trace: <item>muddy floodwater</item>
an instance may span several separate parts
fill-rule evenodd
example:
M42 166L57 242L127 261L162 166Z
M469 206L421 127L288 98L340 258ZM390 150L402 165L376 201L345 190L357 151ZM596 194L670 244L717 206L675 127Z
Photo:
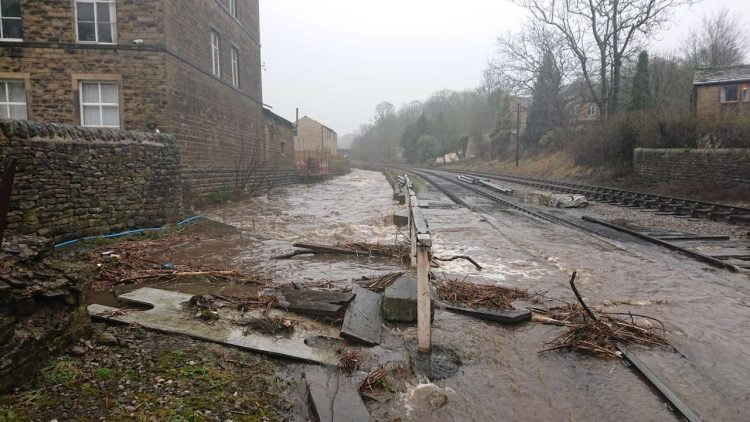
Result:
M472 206L472 210L453 204L444 194L423 182L417 195L431 204L424 212L432 233L435 256L469 255L484 267L480 272L466 261L443 262L432 273L437 278L467 279L479 283L519 288L544 295L544 307L576 301L567 283L573 270L580 274L578 286L587 302L606 311L647 314L663 322L675 350L633 350L693 410L706 420L744 421L750 413L750 277L711 268L653 245L620 238L607 239L551 223L535 221L457 188L455 193ZM618 361L565 352L538 353L546 348L546 343L564 331L561 327L533 324L510 327L436 310L433 328L434 343L455 353L461 361L458 373L441 380L431 380L417 375L389 401L367 403L375 420L609 420L663 421L677 419L656 391L628 367ZM355 169L352 173L320 184L289 186L262 197L224 205L204 213L211 220L195 226L206 235L198 242L181 244L172 251L175 262L197 262L210 267L270 273L275 283L327 280L342 286L349 286L354 279L410 270L392 259L321 256L298 256L286 261L272 258L292 251L294 242L328 244L361 242L391 244L404 238L391 221L392 213L401 207L392 201L392 191L383 174ZM248 288L234 285L208 285L190 281L162 287L190 293L206 293ZM384 334L392 345L413 341L417 332L414 326L388 326ZM434 397L448 397L444 405L435 406Z

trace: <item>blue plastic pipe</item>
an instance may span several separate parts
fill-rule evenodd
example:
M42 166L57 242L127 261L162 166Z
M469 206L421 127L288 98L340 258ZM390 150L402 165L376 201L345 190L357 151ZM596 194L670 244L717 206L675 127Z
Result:
M163 230L166 226L164 226L151 228L135 229L122 232L102 235L92 236L82 238L68 241L57 244L53 247L56 249L62 248L82 241L97 239L105 239L116 238L134 234L137 234L146 232ZM206 219L206 216L194 216L181 221L176 224L178 226L184 225L192 222L198 220Z

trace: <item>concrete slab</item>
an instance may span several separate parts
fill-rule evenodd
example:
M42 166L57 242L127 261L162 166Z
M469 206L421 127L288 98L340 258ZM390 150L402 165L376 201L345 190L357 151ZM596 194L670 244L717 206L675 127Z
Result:
M369 413L359 394L358 388L363 376L348 376L339 372L326 370L322 368L313 368L304 372L308 396L308 401L315 420L323 422L344 422L367 421L371 420Z
M286 309L292 312L304 315L315 316L338 316L344 313L346 306L355 296L351 293L347 293L307 290L285 290L282 294L286 303L282 304Z
M401 277L395 281L392 285L386 288L383 297L383 318L388 321L399 322L415 322L417 319L417 283L416 279L405 277Z
M532 313L527 310L513 310L501 311L464 307L446 304L442 307L451 312L466 315L481 319L508 324L516 324L531 320Z
M150 288L143 288L118 296L120 300L154 307L145 311L128 310L124 312L114 308L95 304L88 306L88 312L93 318L120 323L135 324L154 330L188 336L199 339L228 345L247 350L255 351L298 360L335 366L339 360L334 351L314 348L306 345L304 339L311 334L296 330L290 338L253 334L245 335L242 328L220 323L208 325L194 319L190 312L185 312L183 304L191 299L192 295Z
M380 340L382 325L382 296L359 286L355 286L353 291L355 298L350 304L345 316L340 335L345 339L363 343L369 345L379 344Z
M400 210L394 213L393 216L393 224L399 227L403 227L408 225L409 213L408 209L404 209L406 210Z

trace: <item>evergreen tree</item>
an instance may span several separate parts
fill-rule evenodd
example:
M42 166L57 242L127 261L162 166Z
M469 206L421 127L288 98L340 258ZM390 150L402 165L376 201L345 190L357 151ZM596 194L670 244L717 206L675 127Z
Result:
M492 158L496 158L499 156L503 156L508 149L511 139L511 133L515 126L515 121L513 113L511 109L511 97L506 95L501 104L495 122L495 126L493 131L490 135L491 143Z
M654 104L653 94L651 88L651 81L649 67L649 57L648 52L644 51L639 54L635 76L634 75L631 91L631 97L630 110L646 110L652 108Z
M428 133L429 127L429 123L424 113L421 113L420 117L414 122L407 124L403 132L401 140L401 145L403 149L404 158L405 158L410 162L418 162L420 158L420 155L418 143L419 138Z
M538 71L533 93L532 101L527 120L524 136L524 141L530 145L535 145L544 134L561 126L563 121L563 102L561 94L561 85L562 79L560 71L551 52L544 53L541 66Z

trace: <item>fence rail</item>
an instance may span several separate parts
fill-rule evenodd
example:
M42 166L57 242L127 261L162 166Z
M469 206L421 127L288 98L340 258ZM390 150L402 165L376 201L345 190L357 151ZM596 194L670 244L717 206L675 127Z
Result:
M431 291L429 281L429 276L431 257L432 240L427 221L424 216L411 181L407 174L398 181L403 183L403 189L409 217L408 225L411 248L410 254L411 260L411 266L417 268L417 326L418 347L421 352L429 352L431 348Z

